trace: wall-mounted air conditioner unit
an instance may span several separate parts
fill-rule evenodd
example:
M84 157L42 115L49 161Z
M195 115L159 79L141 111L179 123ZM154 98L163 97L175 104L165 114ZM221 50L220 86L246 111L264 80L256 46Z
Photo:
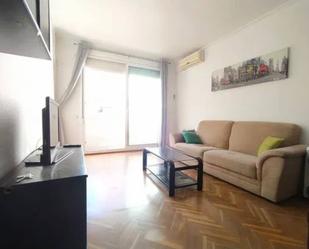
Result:
M197 51L187 56L179 61L179 70L182 71L183 71L193 66L194 65L204 62L204 49Z

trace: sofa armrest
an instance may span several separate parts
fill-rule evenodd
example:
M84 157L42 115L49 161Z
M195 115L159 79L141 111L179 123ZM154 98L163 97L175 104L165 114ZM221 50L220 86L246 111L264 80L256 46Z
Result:
M176 143L184 142L184 139L182 133L170 133L169 136L169 144L172 148Z
M269 158L274 157L288 158L299 157L303 157L306 153L306 145L295 145L291 146L285 147L269 150L260 155L257 160L257 166L258 168L262 167L264 162Z
M295 145L293 146L285 147L267 151L258 157L257 166L257 176L259 181L261 181L261 196L273 201L276 202L289 198L298 193L301 180L301 176L303 168L304 161L304 157L306 152L306 145Z

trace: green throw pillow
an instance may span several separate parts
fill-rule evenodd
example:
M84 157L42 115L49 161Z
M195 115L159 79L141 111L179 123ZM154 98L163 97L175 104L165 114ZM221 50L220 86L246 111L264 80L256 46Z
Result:
M196 133L195 131L183 131L182 134L186 143L193 144L202 144L202 142L200 138Z
M269 136L265 138L261 145L260 145L257 153L259 157L263 152L264 152L268 150L274 149L279 147L283 142L285 140L282 138Z

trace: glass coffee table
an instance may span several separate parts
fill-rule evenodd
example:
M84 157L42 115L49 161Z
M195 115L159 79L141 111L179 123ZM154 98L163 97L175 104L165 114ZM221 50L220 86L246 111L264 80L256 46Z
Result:
M175 196L175 189L187 187L197 185L197 190L202 191L203 185L203 168L202 159L189 156L178 150L174 149L170 147L156 147L152 148L145 148L143 151L143 170L148 171L159 180L168 188L169 192L169 196ZM149 153L154 155L164 161L162 163L151 165L147 165L147 156ZM195 179L182 172L182 171L193 169L197 170L197 178Z

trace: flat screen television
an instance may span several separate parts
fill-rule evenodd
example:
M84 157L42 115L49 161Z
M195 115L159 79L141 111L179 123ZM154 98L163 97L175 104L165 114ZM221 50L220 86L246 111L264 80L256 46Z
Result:
M42 110L42 138L43 142L41 150L37 150L35 154L28 157L25 161L26 165L50 165L58 161L57 154L60 148L59 129L59 107L56 101L55 101L49 97L46 97L45 102L45 106Z
M53 163L57 154L57 150L58 150L60 146L59 131L59 116L58 105L54 100L49 97L46 97L45 102L45 108L42 109L42 132L43 142L42 149L41 160L40 160L43 165L49 165Z

